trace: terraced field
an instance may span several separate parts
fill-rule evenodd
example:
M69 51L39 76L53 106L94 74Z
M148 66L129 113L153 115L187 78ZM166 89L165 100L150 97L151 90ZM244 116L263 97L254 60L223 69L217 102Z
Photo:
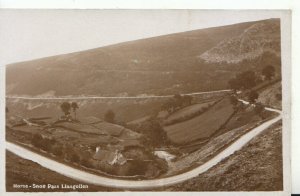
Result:
M170 115L165 121L164 123L168 124L173 121L176 121L180 119L188 117L205 110L207 108L215 102L213 101L208 102L195 104L194 104L179 110Z
M138 134L132 131L121 126L109 123L103 121L99 121L99 122L87 124L78 123L70 122L64 122L56 123L55 126L58 127L73 131L80 133L92 134L99 135L120 136L123 135L130 135L134 137L138 137ZM126 132L131 132L129 133Z
M163 127L171 141L177 144L185 144L192 141L209 137L217 131L229 118L233 114L234 110L232 105L230 102L229 98L225 98L212 107L206 112L196 117L186 121L172 125Z

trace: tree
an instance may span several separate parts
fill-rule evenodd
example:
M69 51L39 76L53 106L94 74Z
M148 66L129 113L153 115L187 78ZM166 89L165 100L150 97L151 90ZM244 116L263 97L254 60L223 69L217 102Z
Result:
M180 94L176 94L173 96L175 103L175 108L177 108L180 107L178 108L182 107L183 103L183 98Z
M41 142L42 143L41 148L43 150L49 152L54 144L56 143L56 140L51 138L43 138Z
M228 82L229 87L234 90L250 89L255 86L257 82L257 78L254 72L252 71L247 71L240 73L235 76L235 78L230 79Z
M66 102L63 102L60 106L61 110L64 112L65 116L69 115L70 113L71 107L70 103Z
M71 153L70 157L70 161L74 163L78 163L80 159L80 157L74 152L72 153Z
M156 147L165 145L167 141L167 135L157 118L152 118L141 124L141 125L139 128L139 132L142 133L143 133L143 139L146 144L153 147Z
M42 141L43 139L41 135L37 133L35 133L32 138L31 141L31 142L35 147L40 148L42 145Z
M248 97L250 103L255 103L258 98L259 95L258 94L256 91L251 91L248 96Z
M176 106L175 107L176 104L174 99L173 98L168 100L162 105L161 109L162 107L162 110L168 111L168 113L169 113L173 112Z
M255 106L254 110L256 114L258 114L263 120L264 118L263 112L265 107L260 103L257 103Z
M63 154L62 147L59 145L54 145L52 148L52 153L57 156L61 157Z
M112 110L108 110L105 114L104 116L104 120L107 122L114 123L115 119L115 114Z
M182 98L183 105L184 105L186 106L191 105L193 98L192 96L188 95L184 95Z
M275 74L275 68L273 66L269 65L267 66L265 66L262 70L262 75L264 75L267 80L271 80L272 78Z
M233 89L235 91L239 90L241 87L239 83L236 78L233 78L228 81L229 88Z
M277 93L275 96L278 101L281 101L282 99L282 94L281 93Z
M256 84L256 76L254 72L252 71L246 71L244 72L243 72L237 76L238 82L240 82L241 87L245 89L249 89L253 88Z
M230 99L231 104L235 107L237 106L238 102L238 100L236 96L231 96Z
M77 103L76 102L72 102L71 104L72 110L73 108L74 115L75 121L76 119L76 111L79 107Z

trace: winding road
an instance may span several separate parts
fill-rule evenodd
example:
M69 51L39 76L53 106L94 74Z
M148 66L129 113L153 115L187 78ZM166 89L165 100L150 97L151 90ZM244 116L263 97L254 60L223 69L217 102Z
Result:
M81 182L86 183L102 186L117 188L134 189L146 189L155 188L172 185L182 182L197 176L205 172L236 151L240 149L256 136L275 123L282 119L282 111L270 108L264 108L267 110L275 112L279 114L279 115L272 119L265 122L248 132L244 135L238 139L229 146L214 157L205 163L185 173L174 176L159 179L136 181L130 180L114 179L93 174L71 167L35 153L27 149L17 145L10 142L6 142L6 149L11 152L25 159L27 159L37 163L46 168L73 179L77 180ZM239 100L246 104L250 104L247 101Z

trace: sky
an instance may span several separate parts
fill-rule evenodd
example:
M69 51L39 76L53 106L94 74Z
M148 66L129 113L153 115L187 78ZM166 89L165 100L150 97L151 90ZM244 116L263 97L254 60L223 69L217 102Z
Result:
M1 56L0 61L0 66L6 65L11 63L25 61L50 56L80 51L99 47L116 43L161 35L187 31L191 30L224 25L271 18L278 17L281 12L264 10L258 11L217 11L183 10L0 10L0 52Z

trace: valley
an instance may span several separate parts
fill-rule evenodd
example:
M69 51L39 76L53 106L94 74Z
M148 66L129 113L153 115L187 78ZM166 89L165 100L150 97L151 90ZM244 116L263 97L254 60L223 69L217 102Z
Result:
M33 171L42 171L50 175L49 184L56 177L62 181L88 183L92 188L87 191L146 190L196 191L239 190L280 190L282 186L282 172L259 175L259 169L250 174L245 167L255 170L254 161L267 162L266 168L270 171L282 167L281 143L276 143L281 137L282 102L280 42L280 19L270 19L261 21L257 21L179 33L122 43L74 53L55 56L8 65L6 71L6 133L7 155L7 190L18 191L8 186L18 181L16 175L20 173L26 182L34 183L35 175ZM249 187L233 168L252 180ZM267 154L275 157L274 164L261 157ZM25 165L34 168L31 172L24 172ZM273 177L279 180L272 189ZM252 151L259 152L256 156ZM15 167L12 162L18 163ZM208 185L205 180L212 183ZM262 140L266 141L265 147Z

